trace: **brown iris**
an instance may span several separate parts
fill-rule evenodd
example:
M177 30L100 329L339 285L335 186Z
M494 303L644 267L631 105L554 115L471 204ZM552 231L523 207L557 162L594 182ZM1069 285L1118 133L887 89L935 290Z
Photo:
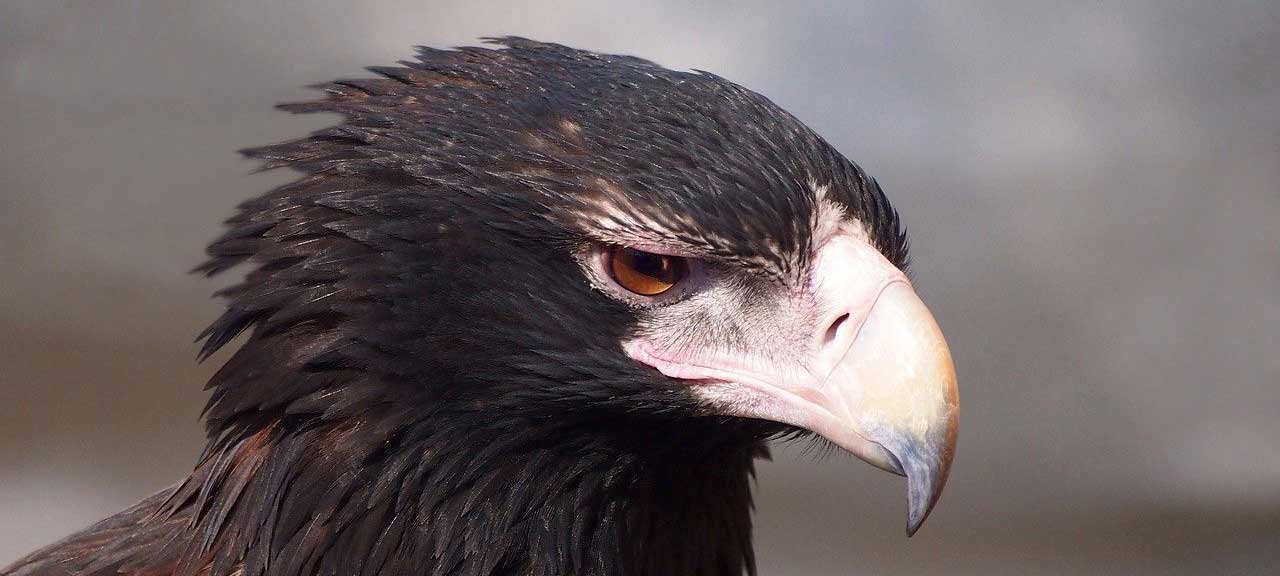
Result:
M610 274L614 280L625 289L643 296L655 296L666 292L687 276L689 264L685 258L658 254L625 247L610 248L608 255Z

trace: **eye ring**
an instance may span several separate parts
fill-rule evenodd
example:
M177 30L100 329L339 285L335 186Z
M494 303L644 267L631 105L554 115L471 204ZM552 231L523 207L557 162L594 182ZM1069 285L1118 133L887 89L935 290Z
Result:
M607 248L605 255L605 267L611 279L617 284L628 291L640 296L655 297L669 292L689 276L690 264L687 258L654 253L627 247L616 246Z

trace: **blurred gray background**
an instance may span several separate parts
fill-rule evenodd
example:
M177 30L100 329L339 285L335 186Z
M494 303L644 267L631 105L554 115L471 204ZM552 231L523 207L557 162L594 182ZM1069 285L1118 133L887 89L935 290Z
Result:
M912 233L915 277L953 345L964 405L959 452L948 491L920 535L905 540L902 481L839 455L822 459L786 447L759 471L757 543L764 574L1276 574L1280 563L1280 93L1280 2L977 3L762 3L597 1L560 3L402 2L84 2L0 1L0 565L167 486L188 471L200 446L201 385L225 354L197 366L192 339L220 310L209 294L231 278L208 281L186 274L237 202L291 178L283 172L256 176L234 150L303 134L334 120L275 112L273 103L318 97L302 87L411 56L414 43L443 47L474 43L480 35L518 34L603 51L636 54L671 67L707 69L761 92L800 117L881 181Z

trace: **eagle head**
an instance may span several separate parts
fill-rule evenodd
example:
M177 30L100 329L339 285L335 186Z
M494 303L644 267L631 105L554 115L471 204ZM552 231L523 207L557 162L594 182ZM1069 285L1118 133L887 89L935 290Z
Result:
M301 178L244 204L202 268L209 275L246 260L255 265L243 282L227 290L228 310L204 333L206 356L247 330L246 341L213 379L206 420L214 440L241 441L267 425L320 426L326 423L421 423L435 431L462 423L493 438L530 432L606 436L610 442L673 451L813 432L877 467L908 477L909 534L921 525L944 487L956 442L958 406L954 369L942 333L906 277L907 243L899 218L877 183L802 123L762 96L709 73L672 71L641 59L588 52L508 37L500 49L420 50L416 60L373 69L381 78L328 83L324 100L282 106L289 111L339 113L342 123L297 140L245 151L268 167L291 167Z

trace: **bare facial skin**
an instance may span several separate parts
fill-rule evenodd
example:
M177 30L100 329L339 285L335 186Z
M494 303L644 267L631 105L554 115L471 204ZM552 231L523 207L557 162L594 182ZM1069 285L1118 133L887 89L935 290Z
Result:
M867 239L861 225L819 196L819 210L806 267L789 281L780 281L734 265L702 259L677 244L662 244L660 230L633 238L628 246L689 260L687 277L665 294L642 296L629 291L610 278L606 251L598 250L583 261L593 283L642 311L636 335L622 344L628 355L672 378L687 382L694 394L716 413L776 421L804 428L823 436L866 462L908 478L908 534L913 534L925 520L945 485L956 441L959 407L954 367L942 332L902 271L892 265ZM629 242L624 234L612 234L610 242Z

